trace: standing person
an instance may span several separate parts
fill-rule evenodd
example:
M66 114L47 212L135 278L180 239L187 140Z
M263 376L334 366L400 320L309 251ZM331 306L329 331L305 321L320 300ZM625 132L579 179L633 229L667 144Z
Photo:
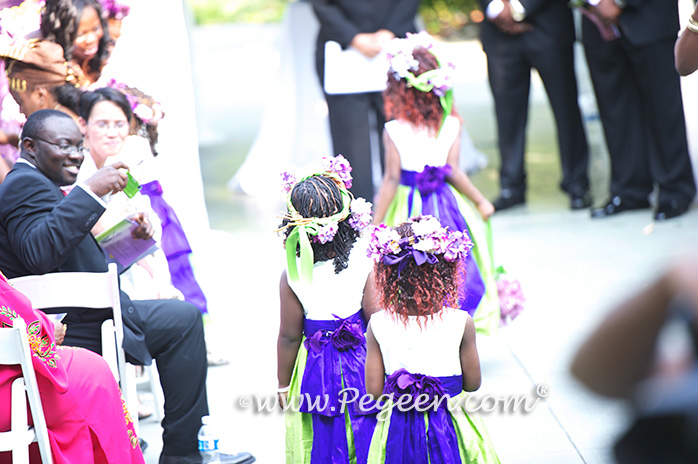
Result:
M358 2L354 0L311 0L314 11L320 23L316 52L316 64L320 85L324 87L325 45L326 41L336 41L344 49L351 46L367 57L372 58L378 55L384 43L395 37L404 37L407 32L416 32L414 21L420 0L378 0L370 2ZM372 174L371 132L375 131L379 134L385 120L382 97L380 92L332 95L325 93L329 113L329 117L334 153L344 155L354 167L354 186L352 190L355 195L373 201L374 192ZM378 135L377 140L381 151L375 155L382 156L383 149Z
M688 149L680 81L674 65L674 47L679 27L677 2L661 0L600 0L595 11L602 21L617 25L621 37L611 41L604 41L595 25L587 18L583 18L582 29L583 43L608 147L611 165L610 198L603 207L592 210L592 218L608 217L627 210L650 208L648 198L654 187L658 186L658 197L654 215L655 220L664 220L680 216L686 212L696 193L696 188Z
M477 415L469 415L465 409L466 391L476 391L481 385L481 375L474 323L468 314L457 309L459 287L462 283L458 269L472 244L464 233L446 231L434 217L422 216L407 221L394 228L379 226L372 232L369 251L375 262L374 270L379 304L385 309L373 314L368 326L367 337L366 382L368 392L376 397L382 394L393 395L378 415L384 418L378 422L372 440L368 460L369 464L426 462L496 464L499 460L481 418ZM427 401L420 402L417 395L426 395Z
M479 0L487 19L481 25L481 43L487 56L489 84L494 98L500 156L500 194L493 203L497 212L524 203L527 184L524 160L531 71L535 67L542 80L554 115L557 131L557 138L562 174L561 188L570 197L570 207L575 210L589 207L592 203L587 172L588 166L588 148L579 106L574 64L573 45L575 34L572 11L564 0Z
M100 198L110 192L122 191L126 184L125 163L104 167L65 196L60 187L74 184L84 157L83 138L75 122L65 113L51 109L34 112L27 120L22 131L21 157L0 186L0 243L0 267L10 278L52 272L107 272L105 256L89 232L106 209ZM159 462L169 464L195 462L199 459L197 433L203 416L208 414L206 387L207 365L203 326L199 310L189 303L175 300L132 300L121 291L124 326L124 350L130 363L142 365L156 361L165 399L165 417L162 422L163 432L163 449ZM69 328L63 341L67 345L83 347L99 353L101 349L100 326L107 314L77 308L68 311L65 321ZM152 224L142 221L134 233L135 239L152 237ZM230 462L251 462L255 459L248 453L242 453Z
M286 464L333 463L338 464L365 463L376 416L349 407L346 413L339 405L342 388L354 388L364 396L365 328L373 307L372 288L369 280L372 264L366 255L366 245L359 239L360 231L371 222L370 204L361 199L353 199L348 190L351 178L341 156L329 161L322 172L304 178L297 182L288 176L288 209L280 227L284 232L288 266L282 274L280 284L281 319L277 346L279 395L282 404L289 402L297 408L299 401L303 401L301 409L286 410ZM322 399L323 395L329 400L324 406L309 407L308 400ZM300 256L300 269L297 268L297 249Z
M493 206L472 183L467 175L459 167L461 121L453 109L452 84L452 65L440 62L434 53L431 37L424 32L404 39L394 39L386 47L391 66L388 75L388 86L383 95L388 119L383 134L385 150L385 173L376 201L374 224L384 222L390 226L397 226L411 216L426 214L438 217L443 225L454 231L466 231L477 246L466 258L464 291L459 306L472 316L479 331L489 333L496 331L499 324L499 299L482 220L487 221L494 210ZM468 199L476 206L476 214Z

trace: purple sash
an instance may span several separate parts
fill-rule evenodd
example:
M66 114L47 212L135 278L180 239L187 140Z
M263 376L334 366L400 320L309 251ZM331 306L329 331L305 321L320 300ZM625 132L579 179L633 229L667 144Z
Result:
M207 313L207 300L194 275L189 258L192 251L177 215L172 208L164 199L162 195L163 191L160 184L157 180L142 185L141 192L150 198L151 206L159 218L162 225L162 232L161 247L166 256L173 286L183 293L185 300L198 307L202 313Z
M344 388L356 388L359 392L360 397L366 394L364 373L366 352L365 330L367 325L362 310L345 319L327 320L304 320L305 347L309 350L301 386L301 412L312 413L313 429L313 445L311 455L311 464L349 464L349 455L345 424L345 418L340 401L340 391ZM357 463L361 464L366 463L371 439L376 422L375 410L367 411L359 410L358 400L345 407L349 414L355 444ZM307 400L320 402L310 407Z
M390 419L384 464L401 464L407 462L418 464L454 464L461 463L457 437L451 416L448 410L447 397L457 396L462 390L462 376L434 377L418 374L411 374L404 369L400 369L386 378L383 394L393 394L395 403L404 395L409 395L412 400L421 394L426 394L429 400L421 403L420 411L413 407L408 408L393 406ZM429 407L435 401L439 403L435 411L433 406ZM425 423L425 413L428 418L428 431Z
M421 172L401 170L401 184L411 188L408 198L408 217L412 216L415 188L419 189L422 202L422 209L421 214L438 217L442 225L453 231L461 231L470 234L466 221L457 206L456 198L444 179L451 171L451 165L446 165L440 167L428 166ZM484 282L477 264L471 253L467 253L464 267L465 277L465 283L462 287L459 297L461 309L467 311L472 317L486 291Z

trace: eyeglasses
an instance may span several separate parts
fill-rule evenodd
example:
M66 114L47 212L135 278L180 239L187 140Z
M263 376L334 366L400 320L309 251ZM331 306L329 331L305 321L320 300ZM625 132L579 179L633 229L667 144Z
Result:
M105 131L113 127L118 130L124 129L129 126L128 121L111 121L98 120L100 121L89 122L100 130Z
M37 137L32 137L35 139L58 147L61 153L67 155L71 155L78 152L82 155L90 154L89 148L82 146L76 146L71 144L65 143L57 143L53 142Z

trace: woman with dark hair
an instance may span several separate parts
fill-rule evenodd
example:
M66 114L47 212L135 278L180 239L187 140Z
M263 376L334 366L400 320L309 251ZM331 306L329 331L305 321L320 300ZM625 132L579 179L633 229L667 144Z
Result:
M449 230L466 232L477 246L465 259L466 278L459 306L473 317L478 331L487 334L496 333L500 318L498 293L483 220L488 220L495 209L459 167L461 121L454 109L452 91L452 65L439 61L433 50L432 38L424 32L401 39L393 39L386 47L390 64L388 75L388 86L384 93L386 112L389 120L384 128L385 174L376 201L374 224L384 223L393 227L410 217L425 214L437 217ZM475 213L471 201L479 214Z
M458 309L459 288L464 283L460 270L472 244L465 233L445 229L435 217L419 216L392 228L383 225L373 228L368 252L375 261L374 272L379 305L385 309L373 315L367 328L366 386L369 393L384 400L372 440L368 460L370 464L436 463L497 464L499 460L480 417L467 411L467 392L478 390L481 384L480 363L476 345L476 330L471 316Z
M40 30L44 39L57 43L62 47L66 61L74 61L82 70L89 82L93 83L98 80L111 52L110 38L107 23L103 16L102 7L98 0L47 0L42 14Z
M370 273L372 265L366 254L365 244L359 239L361 230L370 222L370 204L361 199L353 199L347 188L351 187L350 167L342 155L331 159L326 158L323 171L306 177L297 182L293 176L286 174L288 199L287 210L279 230L284 232L288 269L282 273L280 284L280 305L281 319L277 346L279 398L281 403L294 405L286 413L286 463L297 464L315 462L343 464L365 463L376 418L371 412L349 407L347 414L339 404L342 388L351 388L363 395L365 391L364 375L366 322L374 310ZM327 398L326 404L309 405L308 400Z

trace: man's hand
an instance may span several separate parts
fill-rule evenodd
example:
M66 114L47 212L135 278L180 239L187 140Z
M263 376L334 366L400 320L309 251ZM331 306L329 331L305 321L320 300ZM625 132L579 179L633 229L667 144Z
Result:
M372 58L380 53L383 43L381 38L385 39L386 35L383 33L380 34L376 33L360 33L355 35L350 44L352 46L365 56Z
M97 196L102 197L107 194L121 191L125 188L127 181L127 174L128 166L122 162L117 162L112 165L103 167L99 170L91 177L85 181L85 185L91 189Z
M67 330L67 325L66 325L59 321L55 321L54 324L55 329L54 331L55 341L56 345L60 345L63 343Z
M621 13L622 13L622 9L617 6L614 0L601 0L596 7L596 13L599 18L604 22L608 24L616 24Z
M132 233L133 238L138 239L147 240L153 237L154 231L153 227L147 217L146 213L139 213L133 218L139 225L139 227L135 229Z
M509 0L505 1L503 10L494 18L490 20L499 30L507 34L516 35L532 30L531 24L526 21L517 22L513 19L511 7Z

